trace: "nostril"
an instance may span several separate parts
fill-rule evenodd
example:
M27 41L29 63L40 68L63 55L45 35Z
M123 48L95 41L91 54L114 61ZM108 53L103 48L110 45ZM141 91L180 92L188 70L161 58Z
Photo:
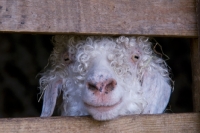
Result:
M105 88L105 93L109 93L109 92L114 90L117 84L118 83L114 80L113 80L107 84Z
M97 88L96 85L89 83L88 84L88 89L94 91L99 89Z
M89 90L96 93L103 93L107 94L115 89L117 84L116 80L112 79L105 79L104 81L94 82L93 81L87 82L87 86L88 90Z

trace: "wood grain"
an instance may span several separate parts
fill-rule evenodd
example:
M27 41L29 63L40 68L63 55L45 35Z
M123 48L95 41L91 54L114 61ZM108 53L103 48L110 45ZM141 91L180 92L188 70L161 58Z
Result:
M200 0L196 0L196 10L197 20L197 24L198 36L199 40L198 38L198 45L199 55L198 55L200 58Z
M184 37L197 37L196 6L195 0L141 0L116 0L114 1L106 0L40 0L0 0L0 32L4 32L41 33L58 34L62 33L91 34L107 34L116 35L118 34L131 35L165 36Z
M173 114L151 115L135 115L122 117L111 121L105 121L101 122L93 120L92 118L86 117L65 117L35 118L18 118L4 119L0 119L0 133L14 133L18 132L23 133L58 133L62 132L77 133L81 132L84 133L115 133L122 132L124 133L129 132L133 133L134 132L140 133L141 132L148 133L146 132L153 133L200 133L200 114L196 113L190 114L189 112L184 114Z
M193 99L193 103L194 111L196 112L200 112L200 60L198 44L198 39L192 39L191 46L191 58L192 74L192 89Z

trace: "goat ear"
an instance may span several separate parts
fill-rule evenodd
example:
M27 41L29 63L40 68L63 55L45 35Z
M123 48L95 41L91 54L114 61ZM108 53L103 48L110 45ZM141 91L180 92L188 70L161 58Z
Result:
M43 105L42 110L41 117L47 117L52 115L55 107L57 98L58 96L59 90L61 87L62 82L60 81L55 81L57 82L53 82L47 85L47 89L46 87L45 90L43 100Z
M145 68L142 78L142 94L145 99L147 103L147 104L142 113L145 114L152 114L163 113L169 101L169 100L171 93L171 86L169 83L170 78L168 77L168 73L167 75L163 75L160 71L162 69L164 72L164 69L160 67L160 68L156 68L154 67L148 68L149 67Z

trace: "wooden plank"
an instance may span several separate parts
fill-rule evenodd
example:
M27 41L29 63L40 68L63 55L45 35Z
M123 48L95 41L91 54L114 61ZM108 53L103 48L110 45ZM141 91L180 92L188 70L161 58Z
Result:
M198 39L192 39L191 48L191 58L192 74L192 89L193 99L193 103L194 111L196 112L200 112L200 58L199 53L200 55L198 48L199 50L198 45Z
M196 6L195 0L141 0L116 0L114 1L106 0L40 0L0 0L0 32L17 32L46 33L54 34L65 33L94 34L110 34L114 35L119 34L137 35L160 36L190 37L197 37L197 24L195 12Z
M91 118L87 117L65 117L35 118L18 118L4 119L0 119L0 132L11 133L15 132L26 133L57 133L64 132L75 133L79 132L92 133L107 133L114 132L112 133L122 132L126 133L127 132L142 132L159 133L157 132L164 133L200 133L200 113L194 113L192 114L188 113L183 114L174 114L152 115L135 115L122 117L114 120L108 121L96 121Z
M198 44L199 56L200 58L200 0L196 0L196 9L197 21L197 25L198 35L199 41L198 39Z

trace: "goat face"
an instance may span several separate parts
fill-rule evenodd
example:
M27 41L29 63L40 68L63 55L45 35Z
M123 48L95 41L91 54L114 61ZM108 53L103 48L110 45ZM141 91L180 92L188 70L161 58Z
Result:
M151 49L151 44L148 40L148 38L142 37L121 37L117 38L101 37L85 37L83 36L79 37L57 36L54 38L55 47L50 59L50 68L42 74L40 81L40 87L44 94L42 116L51 116L53 112L58 94L61 90L63 93L63 102L61 106L61 111L63 116L73 116L92 115L95 120L107 120L115 118L120 115L137 114L149 114L162 113L167 105L171 91L171 87L169 83L168 71L164 61L156 56Z

